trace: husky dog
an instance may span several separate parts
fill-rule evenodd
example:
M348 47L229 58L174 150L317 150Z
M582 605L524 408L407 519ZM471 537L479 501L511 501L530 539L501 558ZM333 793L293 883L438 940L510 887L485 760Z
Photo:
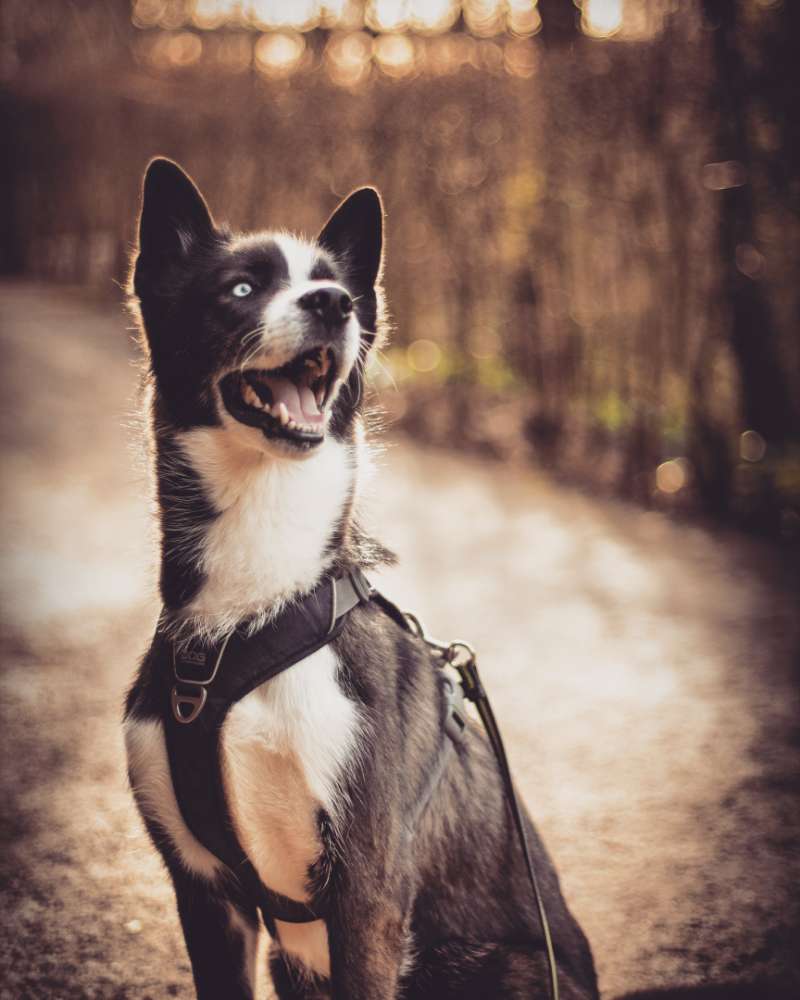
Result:
M149 369L153 446L161 536L161 635L214 645L233 632L254 636L327 578L387 561L390 554L359 527L359 473L366 447L362 407L365 362L384 328L381 288L383 205L374 188L360 188L343 201L313 241L278 232L237 235L216 224L193 181L173 162L156 158L146 170L132 289ZM353 609L337 637L232 705L220 732L219 756L229 823L266 889L325 915L306 923L272 919L269 961L274 988L281 1000L331 997L337 1000L497 1000L548 996L548 972L541 927L492 753L481 730L471 724L450 754L421 815L409 822L442 748L442 686L424 644L368 600ZM165 736L164 667L153 646L145 656L127 702L124 725L130 778L138 808L171 876L198 997L228 1000L253 997L258 962L259 910L226 865L191 832L175 794ZM529 839L551 927L563 999L598 997L590 947L560 893L556 871L527 817Z

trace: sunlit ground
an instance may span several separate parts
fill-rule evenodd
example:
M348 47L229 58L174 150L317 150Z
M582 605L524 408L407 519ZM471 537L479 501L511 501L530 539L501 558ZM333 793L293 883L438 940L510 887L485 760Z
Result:
M592 941L605 997L643 989L759 981L750 999L774 997L764 983L795 968L800 832L797 811L797 700L792 670L798 630L786 578L774 554L734 536L716 535L638 509L560 489L533 471L392 443L379 460L371 491L371 517L402 563L380 581L402 604L416 608L435 635L467 637L476 645L523 793L556 859L567 897ZM8 284L2 288L4 376L3 751L5 810L8 820L3 914L11 930L0 936L1 996L132 998L191 995L188 971L166 878L140 827L126 791L119 728L120 701L157 613L143 469L131 424L136 374L119 310L99 310L73 293Z

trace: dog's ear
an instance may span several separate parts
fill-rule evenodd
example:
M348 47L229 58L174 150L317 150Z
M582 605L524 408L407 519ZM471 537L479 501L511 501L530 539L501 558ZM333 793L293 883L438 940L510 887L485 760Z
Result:
M137 272L140 264L162 265L170 260L183 257L195 247L208 244L214 240L216 233L209 209L194 182L176 163L164 158L156 158L148 165L144 179L141 212L139 222L139 258Z
M373 289L381 271L383 240L383 204L378 191L370 186L353 191L335 210L319 234L317 242L334 256L345 268L351 283L359 293L365 294Z

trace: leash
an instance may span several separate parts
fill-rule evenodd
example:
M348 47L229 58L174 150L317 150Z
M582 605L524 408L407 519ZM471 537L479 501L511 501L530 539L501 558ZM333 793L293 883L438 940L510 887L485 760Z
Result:
M326 580L303 599L287 607L278 618L248 638L236 629L215 646L170 640L159 626L154 639L157 654L166 659L164 677L165 734L172 781L180 812L195 837L232 872L247 895L255 901L271 934L275 933L275 920L303 923L325 918L325 909L282 896L264 885L236 837L227 805L221 770L220 740L223 724L231 707L250 692L338 637L350 612L360 604L374 603L398 625L421 641L441 668L452 667L461 681L457 684L442 670L442 688L445 701L444 731L447 738L438 760L407 821L407 833L411 835L444 773L451 748L462 740L466 726L463 699L473 702L486 732L499 769L509 810L518 836L545 943L549 971L551 1000L559 1000L558 976L552 937L507 757L497 722L479 675L474 648L461 640L443 644L427 635L418 617L404 611L372 587L358 567L339 577Z
M421 621L413 613L405 612L404 616L409 624L410 630L424 642L434 657L440 660L442 666L450 666L458 673L463 696L474 704L483 724L496 759L504 787L505 795L522 850L526 870L536 904L540 923L545 943L550 981L551 1000L560 1000L557 968L552 937L540 887L531 855L521 811L504 745L497 722L477 668L477 656L472 646L464 641L458 640L448 643L440 642L427 635Z

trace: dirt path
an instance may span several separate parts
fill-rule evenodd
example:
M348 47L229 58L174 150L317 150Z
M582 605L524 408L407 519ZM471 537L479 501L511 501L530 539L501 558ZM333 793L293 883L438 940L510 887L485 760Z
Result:
M372 490L373 520L403 559L381 582L399 601L416 608L438 636L466 635L476 644L522 790L560 867L567 896L592 941L605 997L646 990L665 997L786 998L800 995L798 966L800 857L797 614L786 573L770 551L737 538L716 536L623 505L588 499L525 471L393 444L382 456ZM28 285L1 285L4 365L2 720L4 932L0 938L0 998L190 998L190 978L167 883L130 804L125 782L119 727L121 698L156 615L152 544L145 499L146 477L130 430L136 375L119 311L93 307L78 295Z

